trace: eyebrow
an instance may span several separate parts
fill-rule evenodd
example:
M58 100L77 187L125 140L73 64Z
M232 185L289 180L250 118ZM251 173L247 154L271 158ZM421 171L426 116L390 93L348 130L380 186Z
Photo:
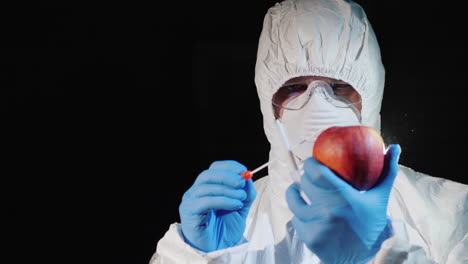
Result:
M290 85L286 83L290 83L303 80L311 77L319 77L317 76L298 76L300 77L295 77L290 79L283 84L284 85Z
M296 77L289 80L290 81L296 81L306 79L314 76L298 76L300 77Z

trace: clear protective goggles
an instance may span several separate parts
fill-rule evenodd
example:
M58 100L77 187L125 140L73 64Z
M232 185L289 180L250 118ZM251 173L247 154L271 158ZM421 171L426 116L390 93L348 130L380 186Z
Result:
M282 87L275 93L272 99L272 103L275 107L290 110L300 110L306 105L314 93L318 93L320 95L333 105L341 108L350 107L354 108L358 104L362 102L361 96L359 94L350 84L338 84L334 82L329 83L322 80L314 80L309 85L301 83L302 84L293 84Z

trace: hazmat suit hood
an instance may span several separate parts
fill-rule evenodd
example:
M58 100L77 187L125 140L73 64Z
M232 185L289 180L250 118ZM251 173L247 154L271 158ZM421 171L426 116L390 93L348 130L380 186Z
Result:
M285 164L277 161L288 159L275 119L272 104L272 98L275 92L289 79L301 76L322 76L341 80L350 84L362 96L362 108L361 113L363 125L370 126L380 132L380 113L384 84L385 72L381 59L380 50L377 39L363 9L356 3L352 1L336 0L286 0L268 9L264 18L263 27L259 40L255 70L255 81L260 101L265 133L271 145L269 170L270 182L278 196L284 201L284 191L293 182L290 177L285 176L288 172Z

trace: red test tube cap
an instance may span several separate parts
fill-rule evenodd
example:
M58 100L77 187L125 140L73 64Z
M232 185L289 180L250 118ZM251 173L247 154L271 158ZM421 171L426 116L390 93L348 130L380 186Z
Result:
M250 170L246 170L248 171L243 172L240 174L246 181L250 180L253 176L253 175Z

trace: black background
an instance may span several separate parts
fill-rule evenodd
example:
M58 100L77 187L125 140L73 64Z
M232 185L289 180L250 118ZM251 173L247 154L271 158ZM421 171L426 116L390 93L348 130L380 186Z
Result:
M261 113L254 83L254 69L257 43L266 11L276 1L205 1L199 2L144 5L131 4L82 5L37 3L33 6L3 6L1 19L0 105L2 124L3 179L2 192L6 218L5 231L7 263L21 263L41 259L52 262L148 263L157 243L171 223L179 221L178 208L182 194L192 183L196 176L214 160L235 159L253 169L267 161L269 147L263 131ZM467 97L466 86L466 24L462 8L423 1L356 1L364 7L379 40L387 77L382 112L382 133L387 144L398 143L402 146L401 164L430 175L467 183L464 173L466 141L465 130ZM264 170L256 178L266 175Z

